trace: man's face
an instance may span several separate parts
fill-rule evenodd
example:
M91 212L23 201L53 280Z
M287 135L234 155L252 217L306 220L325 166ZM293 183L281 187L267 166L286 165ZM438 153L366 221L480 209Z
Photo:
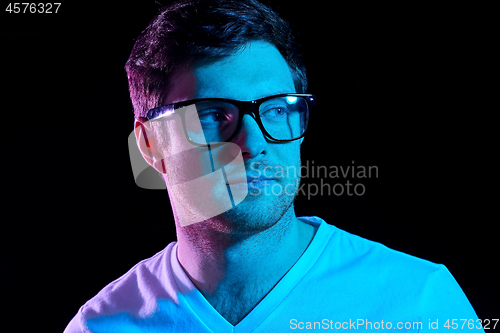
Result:
M233 190L248 187L248 194L242 202L217 217L221 227L226 231L246 233L265 229L273 225L287 212L293 209L293 201L298 187L300 160L300 140L284 143L277 143L267 140L253 117L247 114L243 118L241 130L231 142L234 156L234 147L240 148L247 177L257 177L257 181L249 183L240 177L232 182ZM223 98L246 101L279 94L296 92L289 66L275 47L265 42L252 42L246 46L244 50L213 64L199 67L181 73L175 78L168 94L161 104L168 104L187 100L205 98ZM194 207L204 193L198 193L197 196L183 194L175 190L169 180L169 173L176 173L175 178L182 178L182 173L192 172L193 169L206 169L210 164L206 162L208 153L216 155L221 152L215 148L210 152L199 148L199 160L188 158L184 164L181 160L176 160L175 165L167 166L166 180L171 200L174 196L174 206ZM174 155L181 145L185 147L180 150L188 149L188 144L180 125L170 124L171 128L168 135L168 140L159 143L159 148L164 150L164 156ZM210 195L218 197L217 191L227 191L225 186L220 186ZM177 210L181 207L173 207Z

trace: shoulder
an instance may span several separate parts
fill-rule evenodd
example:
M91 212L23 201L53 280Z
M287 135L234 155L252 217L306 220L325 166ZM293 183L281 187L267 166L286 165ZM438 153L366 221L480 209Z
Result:
M350 317L353 313L365 315L372 314L374 309L385 318L397 318L405 314L412 314L413 318L419 317L427 322L428 319L463 318L477 319L475 312L459 285L445 266L388 247L383 244L353 234L329 224L316 217L304 220L318 227L316 234L308 250L313 250L316 254L317 259L308 274L306 281L307 287L314 286L318 293L333 295L342 306L336 310L346 312Z
M470 318L477 318L463 291L445 265L429 261L388 247L383 244L352 234L318 219L311 221L319 223L318 233L329 234L329 237L323 237L326 244L316 266L316 272L328 277L329 283L335 283L343 286L345 293L352 289L356 292L362 290L366 298L372 295L372 299L384 300L388 303L396 304L400 307L410 306L411 310L428 315L445 317L461 315Z
M126 313L128 316L137 317L143 317L155 310L157 298L172 299L176 294L176 284L173 280L171 269L170 260L175 242L172 242L164 249L153 256L138 263L122 276L107 285L81 307L76 315L69 324L65 332L87 332L88 329L86 323L90 319L106 316L119 316Z

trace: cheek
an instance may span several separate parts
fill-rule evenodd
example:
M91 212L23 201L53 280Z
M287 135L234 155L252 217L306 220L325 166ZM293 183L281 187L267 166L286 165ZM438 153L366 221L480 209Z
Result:
M165 161L166 170L168 175L170 184L181 184L210 175L213 171L210 156L206 150L200 149L197 146L188 150L185 150L174 155L170 155Z
M202 149L189 143L187 139L180 121L168 121L160 124L156 124L155 133L160 154L159 158L161 158L167 174L168 181L171 186L199 178L212 172L211 161L210 156L207 149Z
M289 143L281 145L281 147L277 147L276 151L276 155L278 158L278 163L282 165L285 169L287 168L300 168L300 141L294 141Z

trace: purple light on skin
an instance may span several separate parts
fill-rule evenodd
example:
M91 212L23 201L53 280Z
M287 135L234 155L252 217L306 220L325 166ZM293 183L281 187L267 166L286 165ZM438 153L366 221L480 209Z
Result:
M135 133L136 132L132 131L128 138L129 155L133 174L136 185L141 188L146 189L155 189L164 190L166 189L166 185L163 179L159 176L157 171L151 166L147 163L140 151L137 144Z
M246 171L241 150L238 145L228 142L216 147L201 147L190 144L183 133L184 129L180 118L164 117L174 112L169 111L154 120L155 124L146 122L142 128L147 132L147 137L156 139L148 141L156 143L156 147L147 147L143 141L145 134L140 133L137 138L135 129L129 136L129 150L134 177L138 186L148 189L166 189L165 180L160 177L159 172L168 180L168 187L169 195L175 206L180 225L185 226L200 222L221 214L233 208L244 200L248 194L248 189ZM245 186L234 187L227 184L245 182ZM148 157L150 162L146 162L144 155ZM170 140L173 136L177 140ZM138 150L140 145L143 151Z

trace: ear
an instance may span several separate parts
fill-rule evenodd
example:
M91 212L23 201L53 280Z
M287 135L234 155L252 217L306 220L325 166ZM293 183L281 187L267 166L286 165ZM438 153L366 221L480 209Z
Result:
M134 124L134 129L136 141L139 149L146 162L154 168L161 173L165 173L164 166L162 159L162 155L159 153L153 131L151 125L147 119L141 117L135 119Z

